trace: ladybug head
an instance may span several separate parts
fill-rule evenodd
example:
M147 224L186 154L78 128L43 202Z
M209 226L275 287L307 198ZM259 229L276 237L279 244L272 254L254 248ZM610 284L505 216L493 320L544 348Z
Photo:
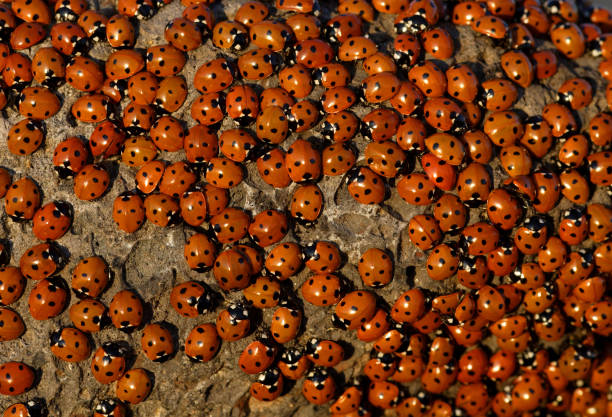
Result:
M426 14L423 9L423 13L419 14L418 12L414 15L403 19L395 24L394 28L397 34L411 33L412 34L418 34L426 30L429 25L425 17L420 14Z
M304 354L300 349L296 348L291 348L286 350L281 354L280 361L284 363L289 365L297 363L304 355Z
M114 399L105 399L107 400L103 400L99 403L97 405L94 410L94 412L102 415L103 416L111 416L115 410L118 405L121 405Z
M101 346L107 356L116 357L126 357L129 351L127 344L118 342L106 342Z
M243 320L248 320L250 315L248 306L245 302L239 301L228 305L227 309L233 322L239 322Z
M269 389L279 384L280 374L278 368L274 367L273 368L269 368L258 376L257 381L265 386Z
M34 398L34 399L27 401L25 404L29 417L48 417L48 411L44 399L40 398Z

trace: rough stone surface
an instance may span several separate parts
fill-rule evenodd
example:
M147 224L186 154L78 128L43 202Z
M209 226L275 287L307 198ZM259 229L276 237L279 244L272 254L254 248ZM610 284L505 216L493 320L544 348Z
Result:
M112 284L101 298L106 305L117 291L127 288L135 289L146 302L153 322L165 321L175 327L180 346L194 325L215 321L215 312L192 319L181 318L169 305L169 292L175 284L191 279L203 281L218 289L211 273L199 274L189 270L183 259L183 244L193 230L182 225L164 230L149 223L130 236L115 228L110 212L114 198L122 192L133 188L135 171L114 160L103 162L113 174L112 186L102 198L94 202L80 202L73 194L71 181L59 180L53 173L51 159L55 145L68 136L88 137L94 126L83 124L71 129L65 122L70 106L79 95L65 84L58 90L64 105L61 112L46 122L48 133L44 146L29 157L17 157L7 152L5 140L9 127L21 118L13 109L0 119L0 165L11 170L15 179L29 176L39 184L44 194L44 203L54 200L66 200L74 206L75 218L72 229L58 242L71 257L60 275L69 281L71 270L82 257L99 255L105 258L114 272ZM253 400L247 392L252 379L237 368L237 356L255 335L234 343L224 343L216 358L205 364L194 364L179 350L171 360L161 364L151 362L140 353L140 330L129 335L108 327L92 337L96 347L107 341L125 340L133 349L132 366L146 368L155 374L154 388L148 400L132 408L133 416L154 417L179 416L262 416L295 417L325 415L326 407L316 407L306 402L300 394L301 381L285 395L270 404ZM325 196L325 213L313 228L298 226L285 239L305 243L315 240L335 241L347 257L341 272L357 289L362 286L355 265L362 252L369 247L387 248L394 254L396 267L393 283L376 293L391 304L399 293L414 285L438 291L455 287L456 279L452 278L442 284L429 281L423 266L426 256L409 242L406 228L409 218L432 209L408 206L392 188L391 197L382 206L364 207L350 197L340 177L323 178L319 184ZM71 324L66 311L57 318L40 322L30 318L26 298L34 284L29 282L24 296L13 306L25 320L28 329L21 339L0 344L0 359L5 360L23 360L39 370L40 380L35 389L15 399L0 396L0 409L17 400L45 397L52 416L82 417L91 415L92 408L101 399L114 397L114 384L103 386L92 378L88 360L78 364L64 363L55 358L48 348L48 335L59 327ZM567 79L574 76L588 77L594 84L595 97L591 105L579 112L582 123L607 107L602 93L605 85L597 71L598 61L588 55L572 63L560 58L560 69L555 76L522 92L516 107L529 115L539 114L544 105L554 99L556 89ZM306 329L295 343L302 344L313 336L342 341L351 346L348 357L336 367L346 381L359 374L371 347L358 341L353 333L337 330L331 324L331 311L304 303ZM456 28L457 56L443 64L470 63L482 78L502 75L499 58L505 49L466 28ZM269 208L284 210L295 185L283 190L274 190L259 179L254 163L248 163L249 178L233 191L231 205L249 209L254 214ZM141 22L137 48L163 43L163 27L168 20L180 15L183 7L175 0L150 20ZM13 222L2 213L0 237L11 242L12 264L16 265L26 248L38 243L32 234L30 224ZM208 41L191 54L182 74L190 85L198 66L219 54ZM392 19L383 15L369 30L381 42L380 49L389 51L392 43ZM241 1L229 1L213 6L217 17L233 16ZM198 94L192 90L185 104L174 116L183 119L188 127L193 125L189 112L191 102ZM297 291L310 273L303 271L287 283ZM90 53L103 62L110 49L97 45ZM556 223L562 210L571 205L563 198L551 216ZM492 163L496 186L505 176L498 164ZM486 216L481 207L470 211L470 223ZM182 160L183 152L160 155L166 161ZM603 190L597 190L594 200L610 203ZM352 108L359 117L369 112L366 106L359 105ZM359 135L353 141L361 152L367 141ZM264 311L262 329L270 322L271 311ZM353 84L357 86L365 75L359 68ZM263 87L275 86L276 77L261 82ZM241 294L222 294L227 301L237 299ZM538 40L538 49L552 48L551 44ZM317 100L322 91L317 87L310 98ZM110 4L104 2L98 6L105 11L111 11ZM287 147L299 135L292 135L282 146ZM319 135L316 130L300 136ZM545 163L556 153L551 151Z

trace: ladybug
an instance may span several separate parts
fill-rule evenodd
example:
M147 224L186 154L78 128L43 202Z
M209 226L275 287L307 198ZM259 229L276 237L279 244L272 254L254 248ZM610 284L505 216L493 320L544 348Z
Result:
M53 275L56 271L60 270L64 263L62 254L57 246L53 243L42 243L31 247L25 251L20 259L19 266L24 277L38 281Z
M113 219L119 228L126 233L133 233L141 227L145 219L145 208L142 198L136 194L129 192L125 192L117 197L114 201L113 206Z
M417 215L412 217L408 224L409 236L412 243L418 248L422 250L427 250L431 248L442 238L442 234L433 216L429 215Z
M268 106L260 112L256 119L256 134L259 139L265 142L273 144L280 144L286 139L289 132L289 121L284 111L279 106Z
M414 288L403 293L397 298L393 306L392 306L390 315L392 319L399 323L413 323L420 319L425 313L425 296L421 290L417 288Z
M220 338L227 341L236 341L246 336L250 329L249 311L242 302L237 302L229 305L227 309L221 311L218 315L216 321L216 328Z
M156 96L157 91L159 87L159 83L155 75L147 71L143 71L131 76L127 81L127 95L130 99L133 102L140 105L148 105L152 104Z
M584 54L586 41L583 33L579 26L572 22L566 21L553 26L550 32L550 37L552 42L559 51L564 54L567 58L574 59L578 58Z
M38 50L32 59L32 73L34 80L47 87L56 88L64 81L66 73L66 66L63 58L60 53L51 47L46 47Z
M69 315L72 322L75 327L83 332L92 333L100 331L106 319L106 308L100 301L90 298L86 298L72 305L69 310Z
M136 368L128 371L117 381L116 390L116 394L118 399L124 402L132 404L137 404L143 401L149 394L152 388L153 382L149 372L141 368Z
M186 52L191 51L199 47L202 43L202 33L196 24L189 20L183 17L179 17L172 20L167 23L164 32L165 40L170 44L179 50Z
M417 37L412 34L406 33L401 33L394 39L394 47L393 58L398 65L406 69L415 65L419 59L421 54L421 44Z
M67 83L79 91L90 92L98 90L102 87L104 79L104 74L97 64L92 60L88 58L77 56L70 58L65 68L66 75L65 75Z
M162 362L167 360L174 352L174 341L171 333L163 324L153 323L154 324L149 324L144 327L141 339L141 347L146 357L155 362Z
M309 100L302 100L290 106L290 108L286 111L290 130L297 133L305 131L310 129L316 125L319 119L321 113L319 109L318 105Z
M443 392L455 381L458 371L456 366L452 363L440 366L430 365L427 366L421 378L421 382L425 390L433 394L438 394Z
M516 231L514 238L515 244L520 251L525 254L536 254L545 243L548 235L547 230L547 222L542 216L535 216L528 219L523 226Z
M588 166L589 166L590 181L594 184L602 186L608 185L612 182L612 178L610 175L610 169L611 154L606 151L593 153L587 157Z
M116 293L113 297L109 306L109 315L112 322L115 327L124 331L128 331L141 325L143 318L143 314L144 308L143 303L139 296L132 290L123 290Z
M336 384L334 378L328 371L323 368L315 368L306 374L306 378L302 386L302 393L306 399L308 401L313 404L320 405L324 404L332 400L336 388Z
M46 135L46 130L44 124L40 121L34 119L26 118L15 124L11 127L6 138L8 150L15 155L22 156L29 155L36 151L42 144Z
M108 188L110 184L110 176L104 168L98 165L92 164L83 167L75 177L74 180L74 190L75 194L80 200L89 201L94 200L102 196Z
M72 206L68 203L60 201L55 201L47 204L38 210L33 217L33 226L32 230L35 236L41 240L56 240L65 234L72 222L73 213Z
M501 382L505 381L513 375L516 369L517 365L516 355L514 353L501 350L494 353L489 359L489 365L485 369L487 377L492 380Z
M253 81L258 80L262 80L279 71L280 65L280 58L276 53L268 49L259 48L241 55L237 62L237 66L240 73L244 79ZM282 73L278 75L281 82L281 86L283 86L282 81L283 78ZM286 69L282 71L288 71Z
M150 46L146 51L146 70L159 77L168 77L173 76L182 70L186 62L185 54L170 44L163 45ZM172 63L167 66L166 63Z
M300 182L310 180L315 180L319 178L321 174L321 155L319 151L317 151L309 141L302 139L298 139L287 149L286 160L287 171L290 178L295 182Z
M26 286L26 280L21 273L20 268L12 266L4 266L0 268L0 305L6 306L12 304L20 298Z
M342 261L342 255L337 245L331 242L319 241L307 245L303 250L303 254L306 266L314 273L332 273L340 268Z
M353 330L358 328L373 317L376 311L376 299L372 293L367 291L353 291L345 295L336 306L332 321L335 326L341 328L347 328Z
M399 87L397 94L389 100L389 102L395 110L405 116L411 115L420 108L424 101L424 96L423 94L416 85L409 81L402 81Z
M260 48L265 48L275 52L279 52L285 49L294 39L294 37L291 29L287 24L275 21L267 20L263 20L249 26L249 32L252 43Z
M370 248L361 255L358 265L358 272L363 281L366 286L377 288L385 286L392 280L394 267L392 258L386 251L376 248Z
M563 241L554 235L547 240L546 244L542 247L538 253L538 264L544 272L554 272L563 266L567 259L567 249Z
M69 362L79 362L88 358L91 352L91 347L87 335L77 328L67 327L52 333L50 337L50 349L53 354L60 359Z
M289 208L291 216L301 222L308 224L315 222L320 215L323 209L323 197L320 188L315 184L306 185L300 186L293 192Z
M467 209L457 196L450 194L444 194L436 201L433 214L440 228L444 232L456 232L462 229L467 222Z
M340 299L342 291L342 287L340 279L338 276L331 274L320 274L312 276L303 283L301 290L303 298L309 303L320 307L334 305L338 303Z
M3 417L44 417L48 416L48 411L46 406L43 400L37 399L33 399L26 402L17 403L13 404L6 408L3 414Z
M452 165L448 164L444 161L429 153L426 154L421 157L421 164L430 181L435 184L438 189L449 191L455 187L456 179L456 168Z
M55 317L61 313L67 305L69 296L66 284L61 278L53 277L40 280L32 290L29 295L28 304L31 316L36 320L46 320Z
M360 36L363 34L363 20L354 14L343 14L334 17L329 20L323 28L322 32L325 39L332 43L341 44L351 37Z
M211 227L214 232L217 239L220 243L231 243L237 241L246 236L249 226L251 223L250 217L246 212L241 209L235 208L226 208L218 214L212 217L210 220Z
M240 6L235 15L234 20L248 27L249 27L264 20L269 14L269 10L266 5L258 1L248 1Z
M501 18L489 15L485 15L473 20L471 24L472 29L476 32L494 39L503 39L506 35L508 31L508 26L506 22Z
M558 227L559 236L567 245L577 245L587 238L588 232L588 224L586 215L581 209L574 208L564 212Z
M114 48L128 48L134 46L136 38L136 32L134 27L127 16L121 14L117 14L107 19L105 30L106 39L109 45Z
M467 351L461 355L458 362L459 370L457 377L457 379L460 383L465 384L475 383L481 381L483 377L487 374L487 369L489 366L489 359L487 353L482 348L478 347Z
M514 196L504 189L494 189L489 195L487 201L487 213L490 221L497 227L503 230L510 230L517 224L523 213L523 211L519 201Z
M223 49L231 49L237 51L243 50L248 46L249 42L248 29L241 23L234 21L222 21L215 25L212 32L213 33L212 40L215 47Z
M175 112L181 108L187 96L187 86L183 77L179 76L171 76L161 79L153 104L161 113L165 112L170 113Z
M577 128L577 122L568 107L558 103L550 103L543 108L542 113L542 117L548 122L551 127L551 132L554 137L563 137L573 133Z
M252 383L250 390L251 395L255 398L261 401L271 401L277 398L281 395L284 384L283 376L278 368L270 368L259 375L256 382Z
M123 376L126 368L126 360L127 350L121 345L110 342L102 344L96 351L91 362L91 370L92 374L97 381L102 384L109 384L114 381L116 381Z
M450 35L444 28L433 28L422 33L423 49L437 59L447 59L453 56L454 52L454 45Z
M438 97L442 97L447 90L447 80L444 72L433 62L433 61L427 60L413 66L408 73L408 79L418 87L425 96L434 98Z
M532 53L531 58L533 59L536 72L536 77L539 79L545 79L550 77L554 75L557 71L558 65L558 61L556 56L554 52L550 50L544 50Z
M465 64L456 64L448 69L445 74L447 81L447 91L450 96L465 103L473 102L476 98L478 93L478 79L470 67Z
M61 107L59 99L48 87L39 86L37 87L27 87L22 90L18 100L18 108L19 112L22 116L36 120L44 120L56 114Z
M35 370L28 365L22 362L8 361L0 364L0 394L13 396L18 395L30 390L35 385Z
M292 66L287 67L280 71L278 75L279 79L279 85L284 89L292 96L298 98L303 98L308 96L312 90L312 78L309 71L302 64L297 64Z
M270 326L270 333L276 342L283 344L295 339L300 329L302 321L303 313L298 309L284 303L274 312Z
M5 58L2 74L5 83L7 87L12 88L19 91L27 86L33 80L32 63L28 57L20 53L12 53Z
M313 362L317 366L321 366L332 367L336 365L344 359L344 350L341 345L336 342L329 340L322 340L315 338L311 338L306 345L306 350L307 358Z
M300 64L309 69L318 68L330 63L333 57L336 55L330 44L320 39L308 39L297 43L289 52L289 62L292 64ZM340 50L337 54L340 55Z
M588 133L591 140L595 145L600 146L606 146L612 142L610 138L612 134L612 115L605 113L599 113L593 117L589 123L588 129Z
M60 22L54 24L51 28L49 34L52 46L62 54L68 56L85 54L90 49L90 42L84 30L77 24L69 22Z
M396 112L389 109L378 109L372 111L363 117L361 125L361 133L369 139L375 142L384 142L392 138L396 134L400 123L400 119Z
M278 305L280 297L280 282L274 278L261 276L256 278L254 282L243 290L243 294L246 300L251 303L255 307L261 309L276 307Z
M324 94L321 97L321 101L324 111L331 114L346 110L356 103L356 94L350 87L345 86L341 87L337 87L326 90Z
M368 401L377 408L388 409L395 407L399 403L400 397L400 389L396 384L385 381L374 381L370 383L368 390Z
M53 160L54 168L59 177L63 179L76 176L87 163L89 153L86 147L78 137L69 137L57 145L54 151Z
M329 176L335 176L342 175L349 171L355 165L356 159L355 154L347 144L332 144L323 149L321 157L322 157L322 166L323 174Z
M362 91L364 100L369 103L381 103L394 97L398 93L400 85L400 81L393 73L387 72L381 72L367 77L362 82Z
M566 81L559 87L557 95L560 102L570 105L573 110L577 110L586 107L591 102L593 95L591 84L586 80L582 78L571 78Z
M532 176L534 184L537 188L536 189L537 194L535 199L533 201L533 206L538 213L546 213L553 209L559 200L561 193L561 186L559 178L556 173L549 171L537 171Z
M262 337L248 344L239 356L238 365L242 371L248 374L253 374L265 371L267 369L271 366L275 358L276 353L276 349L268 338Z
M212 295L206 286L195 281L190 281L176 285L172 290L170 296L170 302L174 309L182 316L191 318L196 317L200 314L204 314L210 311L213 305Z
M109 18L94 10L86 10L78 15L77 23L84 31L91 41L98 42L105 38L106 38L106 26Z
M535 47L535 39L530 28L526 25L522 23L511 23L509 26L509 32L508 36L511 49L521 50L527 52L531 50ZM525 13L529 13L527 10Z
M257 168L261 178L269 185L276 188L283 188L288 186L291 182L291 178L289 177L285 162L285 155L284 151L278 148L274 148L257 159Z
M493 225L485 222L478 222L465 228L462 232L462 243L467 250L468 254L473 256L484 255L492 251L497 246L500 237L499 232Z
M347 188L352 197L361 204L379 204L387 198L387 189L382 177L375 173L369 167L355 167L347 173Z
M93 131L89 138L89 145L91 153L94 157L102 155L105 158L119 154L120 148L124 141L126 136L122 128L114 122L107 120L97 125Z
M287 242L278 245L271 250L265 260L265 266L267 273L282 281L296 274L301 268L303 261L302 249L297 243Z
M440 8L435 1L420 0L409 4L408 8L397 16L394 23L394 28L397 33L405 33L409 32L415 34L422 32L427 29L430 25L434 25L440 19Z
M504 111L509 109L517 99L518 95L518 91L512 82L502 79L491 79L481 83L482 91L481 98L476 100L488 110L495 111Z
M226 108L228 116L232 118L237 124L245 126L253 122L256 118L260 110L257 94L249 85L241 85L239 86L234 86L228 91L226 99L227 104Z
M179 204L180 208L180 215L187 224L194 226L198 226L202 224L207 216L208 212L207 201L205 194L198 188L186 192L181 196Z
M139 72L145 67L145 61L142 55L137 51L129 49L120 49L122 50L117 50L111 53L108 58L105 65L105 72L107 77L112 80L119 80L126 79ZM150 71L157 75L155 71Z
M389 330L390 322L387 314L384 310L379 308L371 319L362 324L357 331L357 335L359 339L365 342L370 342L374 341L378 339Z
M223 290L228 291L243 289L249 285L249 279L252 273L252 267L247 257L241 252L235 249L227 249L219 254L215 260L213 267L213 274L219 285Z
M535 76L535 73L533 65L525 53L521 51L508 51L501 56L501 62L502 68L507 76L521 87L526 88L532 83Z
M312 72L310 80L316 85L320 85L327 89L345 86L349 84L351 80L351 74L343 63L334 63L332 62L316 69ZM307 94L299 98L305 97Z
M446 133L436 133L425 138L425 145L432 154L437 157L452 165L460 165L465 156L465 149L462 143L457 138L450 134Z
M296 41L299 42L309 39L315 39L320 37L321 25L320 21L315 16L307 14L300 14L302 13L292 15L286 18L285 22L292 30Z
M219 349L221 344L221 341L217 332L217 329L214 324L207 323L196 326L192 329L185 341L185 354L191 359L198 362L208 362L215 356Z
M391 56L386 53L382 52L378 52L374 54L363 60L362 66L364 71L369 75L371 75L382 72L390 72L395 73L397 70L397 66L394 60Z
M217 253L216 247L211 239L207 235L200 233L196 233L189 238L185 244L184 251L185 260L190 268L198 272L203 272L212 267Z
M548 152L553 143L552 144L551 130L550 125L541 116L535 116L526 120L525 127L525 131L523 135L520 139L520 143L528 149L533 156L540 158L544 157Z
M201 33L204 41L205 38L210 36L212 30L215 24L215 19L210 9L203 3L194 3L186 6L181 16L194 23Z
M442 281L454 275L458 268L459 262L459 258L454 248L446 244L441 244L434 247L427 260L426 265L427 274L432 280Z
M4 342L16 339L20 337L25 331L25 325L20 315L16 312L8 308L4 307L0 307L0 323L2 323L2 326L0 326L0 341Z
M71 108L71 115L83 123L93 123L102 122L106 120L110 113L109 100L105 95L99 94L90 94L79 97L73 104Z
M218 138L215 132L212 128L202 124L196 124L195 126L191 127L184 137L184 142L183 144L188 162L196 165L200 165L210 160L217 155L219 149Z
M345 415L360 409L360 404L362 399L363 393L359 386L348 386L330 407L330 411L335 414L341 415Z
M404 164L406 159L403 151L396 143L389 141L383 142L373 142L368 144L364 152L366 160L370 169L377 174L389 178L394 178L398 175Z
M524 137L524 127L518 115L512 111L499 111L491 114L486 120L484 124L484 131L490 140L497 146L506 147L514 145L516 141Z

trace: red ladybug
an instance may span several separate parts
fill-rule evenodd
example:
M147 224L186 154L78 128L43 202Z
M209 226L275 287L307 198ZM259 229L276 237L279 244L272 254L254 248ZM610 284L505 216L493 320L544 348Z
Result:
M3 323L0 327L0 342L8 341L16 339L20 337L24 333L25 329L25 325L22 319L17 312L5 307L0 307L0 323Z
M41 280L52 275L63 266L64 260L58 247L53 243L41 243L30 248L24 253L20 259L20 269L22 274L27 278L34 280Z
M13 125L9 131L7 137L7 146L10 152L15 155L22 156L29 155L36 151L42 144L45 137L45 131L44 126L41 121L33 120L35 119L26 118Z
M53 354L60 359L69 362L79 362L88 358L91 352L91 347L87 335L80 330L76 328L65 327L65 328L52 333L50 339L50 349Z
M0 394L13 396L18 395L30 390L33 386L35 382L35 371L31 367L24 363L20 362L9 361L0 364Z
M332 375L322 368L315 368L306 374L306 378L302 386L302 393L309 402L319 405L329 402L333 397L336 387L335 381Z
M340 299L342 291L341 282L337 276L332 274L321 274L317 275L314 275L305 281L301 288L302 295L306 301L317 306L329 306L337 304Z
M145 209L143 201L138 195L129 192L125 192L116 198L113 205L113 219L120 229L127 233L133 233L141 227L145 219Z
M253 374L262 372L269 368L275 359L276 349L268 338L261 338L249 344L242 352L239 357L238 364L241 370L248 374Z
M140 326L144 318L143 317L144 308L143 303L139 296L134 291L128 290L123 290L116 293L113 297L109 305L109 315L113 324L116 328L121 329L126 331L136 327Z
M270 368L258 376L257 381L251 385L250 390L251 395L255 398L262 401L271 401L279 397L282 393L284 383L283 376L278 368Z
M92 333L97 332L101 329L107 317L106 314L106 307L100 302L91 298L86 298L70 306L69 314L71 321L75 327L84 332Z
M162 324L154 323L145 325L141 339L141 347L146 357L155 362L161 362L167 360L174 352L174 339L169 329Z
M56 201L47 204L38 210L34 216L33 221L33 226L32 230L35 236L41 240L54 240L58 239L66 233L72 222L73 213L72 206L68 203L61 201Z
M5 210L8 216L17 221L32 219L36 211L40 206L41 195L37 186L30 178L21 178L13 183L5 195Z
M33 399L26 402L17 403L13 404L6 408L3 414L3 417L44 417L48 415L48 411L46 406L44 400L38 399Z
M122 377L126 368L126 359L127 351L122 345L106 342L96 350L91 362L91 370L92 374L97 381L102 384L108 384Z
M300 329L303 314L299 309L292 307L285 303L274 312L270 326L270 333L276 342L283 344L295 339Z

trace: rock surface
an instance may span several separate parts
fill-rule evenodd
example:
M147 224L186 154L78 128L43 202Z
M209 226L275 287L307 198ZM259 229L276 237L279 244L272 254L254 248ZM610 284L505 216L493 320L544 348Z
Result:
M169 305L169 292L175 284L191 279L203 281L218 289L211 273L199 274L189 270L183 259L183 243L194 231L182 225L163 230L149 223L132 235L119 232L111 218L111 204L117 195L134 187L134 171L115 160L104 162L114 176L109 192L96 202L81 202L73 194L71 181L59 180L53 173L51 159L55 145L68 136L88 137L94 127L81 123L74 129L65 122L70 106L78 96L68 85L58 89L64 105L60 113L48 121L46 143L30 157L17 157L7 152L5 140L9 127L21 117L11 109L0 121L0 165L11 170L15 179L29 176L39 184L44 194L44 201L65 200L74 205L75 219L71 231L58 242L71 257L60 275L67 280L78 259L96 254L105 258L114 272L112 284L101 298L106 305L117 291L127 288L135 289L147 304L153 322L165 321L175 327L180 346L194 325L215 321L215 312L192 319L181 318ZM253 340L254 334L236 343L224 343L216 358L205 364L194 364L180 351L166 363L152 363L140 353L140 330L129 335L108 327L92 337L96 347L107 341L125 340L133 349L133 366L146 368L155 374L154 388L148 400L130 408L137 417L254 416L300 417L326 414L326 406L316 407L306 402L300 394L301 381L285 395L270 404L253 400L247 392L252 379L237 368L237 358L242 349ZM298 226L285 239L305 243L315 240L329 240L337 243L348 259L340 272L358 288L362 286L355 264L364 250L370 247L388 248L395 256L394 282L377 293L391 304L402 291L415 285L436 291L456 286L455 277L441 284L430 282L423 267L426 256L409 242L406 228L408 220L414 215L432 209L408 206L392 188L391 198L381 207L363 207L350 197L340 177L327 178L318 183L326 196L323 217L311 228ZM40 380L35 389L17 399L46 398L51 416L86 417L100 399L114 397L114 384L102 386L92 378L88 360L78 364L63 363L53 356L48 348L48 334L62 326L71 325L66 311L55 319L40 322L30 318L26 298L34 283L29 282L24 296L13 306L25 320L28 329L21 339L0 344L0 357L4 360L23 360L40 370ZM591 105L578 113L583 124L607 106L602 91L605 85L597 70L598 60L586 56L572 63L560 58L560 69L554 77L532 86L522 93L516 107L529 115L538 115L545 104L555 99L555 91L565 80L574 76L588 77L593 82L596 95ZM350 356L336 367L346 381L359 374L371 347L358 341L353 333L339 331L332 326L330 310L304 303L306 329L296 342L302 344L313 336L342 341L351 346ZM502 76L499 60L503 48L463 27L455 30L458 53L444 64L469 63L483 77ZM249 178L232 191L231 205L247 208L254 214L267 208L285 209L294 185L282 190L274 190L260 180L253 163L248 163ZM141 22L137 48L163 43L163 28L168 20L181 14L182 8L178 0L160 10L150 21ZM12 264L17 264L24 251L37 242L31 232L31 225L12 222L2 213L0 237L11 242ZM197 67L218 54L209 41L191 54L182 74L190 85ZM383 15L370 29L385 51L391 49L392 18ZM217 17L234 15L241 1L222 1L213 6ZM188 126L193 125L189 112L191 102L197 94L192 90L185 104L174 116L184 120ZM288 283L297 291L310 273L303 271ZM92 50L91 56L103 61L110 50L98 45ZM561 212L571 205L563 199L550 215L556 223ZM493 163L496 186L505 176L500 167ZM471 210L470 221L475 222L484 215L483 208ZM182 160L182 152L161 155L167 161ZM593 200L609 203L609 198L599 189ZM361 152L367 141L359 135L353 141ZM364 105L352 108L359 117L370 111ZM0 397L0 409L8 406L15 399ZM261 86L274 87L277 78L271 76ZM352 83L357 86L365 75L360 69ZM263 312L263 327L270 322L271 311ZM550 44L539 40L538 49L553 48ZM322 91L318 87L309 98L317 100ZM223 294L226 300L235 300L240 294ZM283 146L288 146L298 135L293 134ZM102 2L100 9L110 10L110 5ZM552 162L554 152L543 163ZM313 131L301 136L319 135Z

